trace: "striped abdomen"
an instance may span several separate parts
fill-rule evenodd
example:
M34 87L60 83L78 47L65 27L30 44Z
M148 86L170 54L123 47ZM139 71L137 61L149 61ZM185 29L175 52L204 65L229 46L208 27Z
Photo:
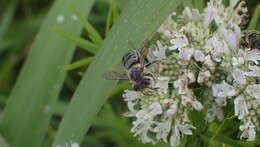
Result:
M128 70L134 66L138 64L140 64L140 58L137 52L136 51L132 51L127 53L123 56L122 61L122 63L126 70Z

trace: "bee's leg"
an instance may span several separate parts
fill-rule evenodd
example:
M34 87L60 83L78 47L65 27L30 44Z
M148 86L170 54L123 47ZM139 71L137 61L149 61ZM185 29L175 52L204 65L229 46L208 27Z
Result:
M144 65L146 68L150 66L151 65L156 64L154 63L158 63L166 59L162 59L160 60L156 60L148 63Z
M153 74L148 72L149 73L145 73L144 76L151 77L155 82L155 78Z
M146 64L145 65L146 68L153 64L160 62L158 61L160 60L156 60L152 62L150 62Z

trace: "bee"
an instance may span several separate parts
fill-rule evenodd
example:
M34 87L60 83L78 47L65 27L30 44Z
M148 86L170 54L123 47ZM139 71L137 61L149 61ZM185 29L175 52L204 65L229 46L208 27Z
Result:
M152 87L154 86L152 86L155 79L154 78L153 74L146 71L144 70L152 63L144 63L146 62L146 58L145 56L147 52L145 52L146 48L143 47L141 52L137 51L138 50L133 50L125 54L122 58L121 62L123 66L125 71L128 74L123 74L113 71L105 73L105 78L109 80L129 80L133 85L133 89L137 91L141 91L145 89L149 89L153 90L157 89Z
M246 47L253 48L251 49L256 49L260 50L260 33L256 31L251 31L253 32L249 32L242 36L240 40L240 45Z

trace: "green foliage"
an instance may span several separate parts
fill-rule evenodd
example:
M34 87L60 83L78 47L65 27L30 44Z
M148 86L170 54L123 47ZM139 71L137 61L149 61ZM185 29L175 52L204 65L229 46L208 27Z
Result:
M72 41L80 47L88 52L92 54L95 54L97 52L98 46L93 43L89 41L76 36L74 36L70 34L68 34L61 30L57 28L52 28L51 30L57 33L61 36L68 39L68 40Z
M257 24L260 24L260 20L259 22L260 18L259 20L260 16L260 4L257 5L259 6L257 6L253 16L252 17L248 27L247 30L253 30L257 28Z
M9 26L12 20L13 16L15 12L15 10L17 6L18 0L12 0L9 5L9 6L2 17L1 23L0 26L0 40L2 39L8 29Z
M73 54L73 48L75 48L74 44L48 30L49 26L56 26L74 34L77 35L81 32L81 28L76 21L65 21L62 23L58 23L56 19L61 15L68 19L71 15L71 11L65 6L67 1L59 0L54 3L54 4L40 30L33 45L29 55L13 90L11 94L8 102L5 108L4 115L1 125L1 131L4 137L9 141L12 146L26 147L31 146L39 146L41 143L49 124L52 113L51 109L57 98L66 73L60 73L60 68L67 64L70 60ZM75 0L73 2L80 12L89 12L93 1Z

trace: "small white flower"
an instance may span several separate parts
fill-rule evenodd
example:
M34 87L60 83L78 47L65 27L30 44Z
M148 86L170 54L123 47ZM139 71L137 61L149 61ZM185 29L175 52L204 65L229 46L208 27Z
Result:
M200 11L199 13L198 9L194 9L187 7L185 7L185 9L183 11L181 16L180 16L182 19L189 20L199 21L201 18Z
M219 121L222 121L224 118L223 110L221 109L222 108L216 105L213 105L209 108L208 109L205 119L206 121L211 122L215 120L216 117Z
M220 62L223 55L225 55L229 53L229 49L226 43L218 37L216 36L211 37L210 40L209 38L205 47L209 49L210 50L211 50L212 57L215 61Z
M163 89L168 89L168 85L170 78L168 77L158 77L158 81L155 86L156 87Z
M194 50L195 49L190 48L192 49L186 48L184 48L180 50L179 57L183 60L189 61L192 56L193 56Z
M218 11L218 8L215 7L213 3L217 1L211 1L209 2L208 2L207 6L204 10L204 17L203 24L205 27L209 27L207 26L213 21L211 20L216 20L214 21L218 24L221 24L222 22L222 20L218 13L219 9Z
M138 111L139 110L137 110L134 108L138 101L128 101L127 104L127 106L130 112L128 112L124 113L124 116L131 117L136 116L136 115Z
M187 37L185 35L181 35L180 37L170 40L170 43L173 45L169 47L170 50L174 50L179 49L179 50L184 47L188 45L189 42L188 41Z
M187 70L186 73L187 74L183 76L186 76L190 84L191 83L192 83L196 81L196 79L193 73L189 70Z
M214 71L216 65L212 60L210 56L211 55L207 55L205 58L205 61L204 62L207 67L212 71Z
M199 50L196 50L194 53L194 57L196 61L201 62L203 62L205 60L205 56L203 52Z
M174 115L177 111L177 106L178 108L177 102L173 101L173 99L164 99L163 102L163 106L164 106L169 109L166 110L166 114L169 116L170 116Z
M177 111L177 109L170 107L166 112L167 115L169 116L174 115Z
M191 103L194 109L199 111L203 109L203 107L201 103L199 101L195 100L196 101L192 101Z
M63 15L59 15L56 17L56 21L59 23L63 23L65 18Z
M179 126L178 124L179 131L186 135L192 135L192 130L190 129L195 129L197 128L190 124L180 124Z
M233 8L235 7L238 2L238 0L230 0L229 2L229 6Z
M172 147L176 147L180 145L180 133L178 128L178 124L174 124L176 125L173 125L172 129L172 133L170 137L170 144Z
M172 121L171 119L167 119L167 120L162 121L164 122L155 123L156 125L156 127L152 130L155 134L156 132L156 137L159 141L161 139L165 142L167 142L167 139L169 132L170 134Z
M156 42L156 46L153 46L150 48L149 49L147 56L148 61L151 62L158 60L162 60L162 59L166 58L165 52L166 50L166 46L163 46L159 40Z
M153 102L149 107L149 109L152 111L150 112L151 116L153 116L158 115L163 113L162 107L161 106L159 102Z
M244 58L240 57L236 58L237 57L232 57L232 65L235 66L242 64L244 64Z
M233 71L232 75L236 83L244 85L245 83L246 85L246 77L244 71L237 69L234 71Z
M187 106L187 104L191 104L194 109L199 111L203 108L202 104L198 101L197 102L196 98L192 92L187 93L186 95L182 95L181 97L182 99L182 105Z
M260 77L260 67L256 66L249 66L249 69L252 71L248 72L245 72L246 77L247 76L254 77Z
M240 29L237 25L234 30L226 29L223 28L223 26L220 30L219 28L220 33L224 36L225 39L233 49L237 48L237 47L239 43L239 39L240 41L241 35Z
M218 105L219 106L226 106L227 102L226 98L222 97L217 97L215 100L215 101Z
M240 119L240 120L244 118L244 116L246 116L249 112L245 101L243 97L241 95L237 97L236 97L234 101L235 115L239 117L237 118Z
M131 101L141 98L143 95L141 92L137 91L125 90L122 96L123 97L125 101Z
M240 126L240 131L241 129L242 133L240 137L241 141L243 138L247 138L247 141L253 141L255 139L256 135L255 127L253 123L250 121L249 121L245 124Z
M178 80L174 81L173 85L174 85L175 88L178 88L178 93L180 94L184 94L188 92L188 83L187 79L185 79L179 78Z
M222 98L231 97L235 95L236 95L237 92L234 87L228 84L224 81L220 84L216 84L212 86L212 88L213 96Z
M260 84L255 84L251 85L248 85L246 89L246 92L251 96L257 99L260 99Z
M148 138L148 133L147 135L148 131L152 128L150 127L155 123L151 120L146 120L138 119L135 121L133 121L133 127L131 128L131 132L134 133L134 136L139 136L141 141L143 142L141 143L152 143L155 141L149 137Z
M256 63L257 64L259 60L260 62L260 51L257 49L253 49L255 50L250 50L246 52L246 57L244 58L248 61L252 61Z
M211 75L209 71L204 71L206 72L199 72L199 74L197 80L198 83L202 83L208 80L210 80L208 79L212 76Z

